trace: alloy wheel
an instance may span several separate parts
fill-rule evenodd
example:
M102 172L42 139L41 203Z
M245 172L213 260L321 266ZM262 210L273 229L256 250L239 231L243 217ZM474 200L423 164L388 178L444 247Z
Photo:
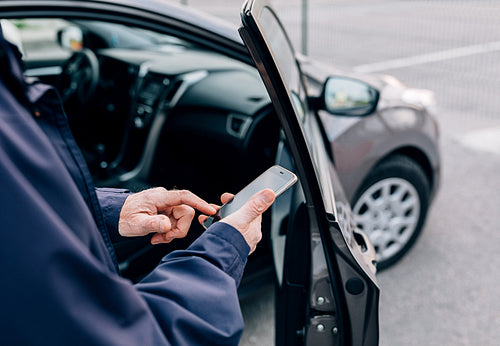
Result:
M398 178L386 178L375 183L363 192L353 207L354 216L357 226L367 234L375 248L377 262L382 262L390 259L395 256L405 248L417 228L421 211L420 209L421 203L417 190L411 183L404 179Z

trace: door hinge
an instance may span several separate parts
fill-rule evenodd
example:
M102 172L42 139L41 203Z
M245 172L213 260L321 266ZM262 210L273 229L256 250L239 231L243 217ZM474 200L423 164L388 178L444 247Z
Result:
M310 346L320 346L324 345L326 346L339 345L339 331L337 325L335 316L329 315L321 315L319 316L315 316L309 319L306 335L306 341L305 345Z

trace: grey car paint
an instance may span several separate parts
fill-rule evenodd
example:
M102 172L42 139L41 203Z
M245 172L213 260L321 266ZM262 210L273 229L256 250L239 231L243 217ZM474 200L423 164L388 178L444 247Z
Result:
M440 176L439 128L435 110L421 103L426 101L415 100L411 102L404 101L404 94L412 93L426 95L429 91L410 89L390 76L364 75L355 75L318 62L298 54L302 70L306 74L310 94L317 95L321 92L322 83L329 75L346 76L364 81L380 91L380 100L375 112L367 116L350 117L346 116L334 116L324 111L319 111L319 115L322 121L331 144L338 175L343 185L347 199L352 202L357 191L366 177L375 166L392 155L399 153L410 157L423 167L430 183L432 200L439 188Z
M335 156L335 162L339 177L344 187L347 199L352 202L356 192L369 173L377 164L396 152L411 157L423 167L430 181L431 197L435 195L439 185L440 169L440 158L439 154L437 120L429 114L426 107L417 103L402 102L401 96L408 89L397 81L387 76L365 75L355 75L298 54L298 59L303 73L307 76L310 95L319 94L322 82L330 75L342 75L362 80L379 90L381 97L375 114L361 117L353 117L333 116L324 112L319 112L323 122ZM246 57L247 62L252 63L235 27L222 20L192 9L187 10L177 4L165 2L161 4L165 9L162 13L175 13L173 21L182 27L182 22L190 23L187 31L204 38L204 44L210 45L211 40L228 48L228 53L238 53L238 58ZM25 6L36 5L37 1L16 0L18 1L2 1L2 7ZM157 10L158 3L154 1L142 1L141 6L154 14ZM63 5L74 4L75 9L79 7L77 1L46 1L45 4ZM113 0L108 3L129 4L133 7L137 2L130 0ZM191 23L197 23L199 27L193 27Z
M395 154L402 154L412 158L423 168L430 183L430 197L434 196L439 184L440 172L437 121L431 114L432 109L418 98L413 97L410 102L404 96L411 90L389 76L361 75L353 75L299 55L300 67L308 78L309 95L317 95L321 90L322 83L328 75L346 76L362 80L380 91L380 100L375 113L364 116L334 116L322 111L318 112L325 128L332 150L339 179L344 187L346 200L353 204L356 194L363 182L378 164ZM142 1L141 6L154 23L163 30L165 26L172 25L183 30L185 35L197 43L248 63L253 64L234 27L223 21L175 4L161 3L162 13L171 13L172 17L157 15L159 3L152 1ZM76 14L84 2L72 1L44 1L47 16L53 15L59 6L72 6ZM5 8L22 8L27 9L31 7L39 12L41 1L2 1L1 6ZM113 10L113 3L119 5L130 5L131 10L137 3L129 0L120 1L114 0L109 2L93 3L103 9ZM123 11L125 7L119 6L117 12Z

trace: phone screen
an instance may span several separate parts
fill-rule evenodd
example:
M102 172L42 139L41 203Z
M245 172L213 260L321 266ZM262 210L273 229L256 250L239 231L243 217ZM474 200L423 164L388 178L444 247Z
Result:
M263 173L239 192L235 195L233 199L226 203L219 209L215 215L209 217L203 224L206 229L213 223L231 214L239 209L256 193L264 189L268 188L272 189L277 197L280 195L295 183L297 179L296 175L280 166L276 165L270 168Z

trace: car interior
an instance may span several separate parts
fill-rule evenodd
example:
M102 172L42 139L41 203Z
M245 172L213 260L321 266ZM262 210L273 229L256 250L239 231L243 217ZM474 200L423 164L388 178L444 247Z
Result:
M243 62L172 36L118 24L87 20L58 21L56 39L62 54L39 58L36 53L39 47L27 44L23 47L27 74L55 86L60 92L74 136L83 153L97 186L118 187L136 191L151 187L162 186L168 189L188 189L211 203L219 203L222 192L237 192L262 172L275 163L280 135L280 126L267 93L256 69ZM204 230L195 220L187 238L164 245L150 246L148 237L126 239L114 245L123 275L136 282L150 271L167 252L179 247L185 247ZM268 237L270 221L268 215L263 222L264 240L257 250L261 255L251 256L246 273L252 273L269 270L269 244ZM37 23L41 19L32 19L29 23Z

